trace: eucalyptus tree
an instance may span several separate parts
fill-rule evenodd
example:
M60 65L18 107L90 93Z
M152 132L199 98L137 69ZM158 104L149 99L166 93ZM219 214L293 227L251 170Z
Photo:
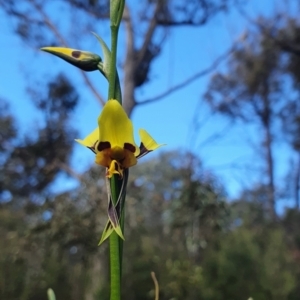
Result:
M279 197L282 186L275 178L277 163L275 147L276 143L287 143L296 151L299 137L299 75L297 67L299 54L296 50L297 33L298 24L292 18L285 22L278 22L277 16L273 18L265 19L259 18L255 23L255 28L246 32L234 50L231 57L228 61L225 71L216 72L212 76L206 92L204 98L214 110L234 120L240 120L246 124L256 125L256 137L260 142L257 154L264 159L264 171L260 182L261 190L265 190L265 196L269 214L272 218L276 220L276 201ZM299 171L292 182L296 182L296 203L299 203Z
M217 14L228 9L239 0L202 0L192 1L187 4L184 0L173 1L175 0L155 1L145 0L141 1L129 1L126 5L123 20L124 25L122 33L125 39L124 48L121 59L123 84L124 107L129 116L135 107L163 99L169 92L173 92L185 85L177 85L158 95L148 99L138 99L135 92L151 80L151 71L155 61L160 55L172 29L183 27L197 27L204 26ZM20 2L15 0L6 1L0 0L1 8L9 18L14 31L19 37L33 48L38 49L44 45L63 46L68 46L72 48L85 49L88 41L84 37L86 32L91 31L95 32L109 19L109 1L101 0L92 1L70 0L51 1L29 0ZM90 91L103 106L105 97L101 96L104 92L98 89L87 74L82 71L81 76L86 87ZM190 82L204 75L200 72L195 74L191 74ZM189 78L184 82L189 83Z

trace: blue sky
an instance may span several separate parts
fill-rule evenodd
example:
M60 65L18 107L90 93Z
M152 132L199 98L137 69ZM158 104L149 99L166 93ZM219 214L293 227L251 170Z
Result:
M132 118L137 132L138 128L146 128L158 142L168 144L161 151L183 148L195 152L202 160L205 167L221 179L230 197L236 197L243 188L251 186L253 182L258 181L256 170L261 170L261 163L256 157L251 144L256 143L256 128L242 125L238 123L232 125L224 117L211 114L208 108L201 100L202 96L206 89L209 76L205 76L182 89L155 103L138 107L134 112ZM0 97L9 100L13 113L17 116L20 139L28 131L34 132L34 128L42 124L42 120L31 103L26 92L28 82L32 82L38 88L50 75L62 70L72 75L73 82L81 92L81 101L72 121L80 134L79 138L82 138L97 126L97 119L101 108L91 93L86 89L80 76L74 67L50 55L29 47L12 34L10 27L12 23L0 10L0 17L1 37L0 42L1 52ZM141 100L148 99L166 90L197 72L208 67L234 43L250 25L235 9L230 14L222 14L215 18L206 26L199 28L177 28L171 31L161 56L156 60L151 72L149 84L137 91L137 98ZM246 10L252 18L259 14L270 15L279 9L282 1L265 0L265 1L254 0L249 3ZM93 155L83 148L76 145L72 163L74 168L81 172L87 169L93 162ZM107 92L107 83L97 72L87 74L103 95ZM94 35L85 36L86 50L101 54L100 48ZM278 177L283 176L286 166L286 158L279 159ZM107 29L101 29L97 28L96 32L107 41ZM207 142L215 133L220 133L220 138L212 142ZM198 121L202 125L195 131L195 123L193 119ZM121 54L124 49L121 36L119 47ZM286 152L284 148L280 148L278 153Z

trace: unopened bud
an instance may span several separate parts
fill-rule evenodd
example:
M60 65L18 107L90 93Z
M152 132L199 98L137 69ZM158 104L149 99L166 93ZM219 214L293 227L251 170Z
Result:
M40 49L43 51L48 52L56 56L81 69L85 71L92 71L99 70L98 65L102 61L101 57L96 54L86 51L79 50L75 49L59 47L44 47Z

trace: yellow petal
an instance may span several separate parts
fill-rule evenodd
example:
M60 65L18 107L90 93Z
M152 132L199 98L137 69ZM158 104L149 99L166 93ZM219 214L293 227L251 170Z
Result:
M123 170L120 164L116 160L112 160L109 168L107 168L106 176L109 178L111 178L114 174L119 175L122 179L123 175Z
M164 145L165 144L158 144L151 136L146 130L140 128L139 133L141 141L141 146L143 146L147 151L151 151L155 150L160 147Z
M112 99L107 101L98 120L100 131L99 138L99 142L109 142L113 150L116 147L124 148L128 150L137 155L140 151L134 141L133 130L133 126L131 121L128 117L126 113L121 105L117 100Z
M75 141L82 145L91 149L95 152L95 147L97 142L99 138L99 127L96 128L96 129L82 140L80 139L75 139Z
M112 174L117 174L123 177L123 170L124 168L128 168L135 165L137 163L137 159L132 152L129 151L125 149L123 150L122 148L124 158L121 159L121 163L117 160L111 158L114 157L114 150L109 148L102 151L97 152L95 162L98 164L103 166L107 168L107 177L110 178L114 175Z
M111 149L106 149L102 151L97 151L96 154L95 162L100 165L109 168L110 166L112 161L111 156Z
M134 153L126 149L124 150L125 154L125 157L123 161L122 162L122 167L124 168L128 168L137 164L137 161L136 157ZM138 150L139 153L139 148L137 148Z

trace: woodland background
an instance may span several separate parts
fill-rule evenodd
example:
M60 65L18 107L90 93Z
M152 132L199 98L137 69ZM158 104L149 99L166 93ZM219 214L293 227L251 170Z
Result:
M202 120L198 118L200 109L215 122L223 118L229 125L205 140L215 146L230 127L237 126L256 138L248 143L254 154L243 161L243 166L233 161L230 167L245 184L234 197L222 178L207 165L199 150L192 147L166 148L131 169L126 204L126 217L123 277L123 299L133 300L154 299L154 287L149 273L154 270L160 283L160 299L211 300L248 299L299 300L300 290L300 47L299 1L271 1L273 14L252 16L248 12L248 2L236 0L173 0L129 1L125 11L121 37L124 47L120 49L120 72L123 84L124 106L129 115L137 114L144 104L154 105L200 79L206 78L205 93L190 95L200 104L190 120L192 141L196 141L201 133ZM24 61L23 57L13 58L1 56L1 62L8 61L13 65L21 62L26 82L24 97L31 101L23 113L27 118L28 126L22 126L11 106L14 96L14 92L0 95L0 250L0 299L46 300L46 289L52 287L59 299L108 299L108 244L96 247L106 220L106 202L104 170L92 164L93 156L85 151L90 166L84 170L75 162L74 138L78 138L79 128L73 118L83 100L83 90L89 90L90 101L95 101L100 109L104 102L106 89L100 90L92 75L68 67L64 73L42 65L37 57L35 61ZM62 0L52 1L30 0L0 0L1 14L9 24L12 34L19 38L24 51L35 53L42 46L63 45L85 50L88 33L108 25L108 2L101 0ZM219 15L229 16L232 10L237 11L247 24L220 57L211 62L211 66L197 71L155 97L140 99L142 89L156 80L152 70L168 75L171 70L159 68L156 64L172 34L183 27L187 32L213 24ZM184 47L199 47L199 61L202 54L201 42L192 39ZM1 85L15 86L2 74ZM160 114L170 115L175 107L171 107ZM219 150L215 157L226 155ZM188 104L181 102L181 110ZM73 72L79 76L74 81ZM3 39L1 48L6 47Z

